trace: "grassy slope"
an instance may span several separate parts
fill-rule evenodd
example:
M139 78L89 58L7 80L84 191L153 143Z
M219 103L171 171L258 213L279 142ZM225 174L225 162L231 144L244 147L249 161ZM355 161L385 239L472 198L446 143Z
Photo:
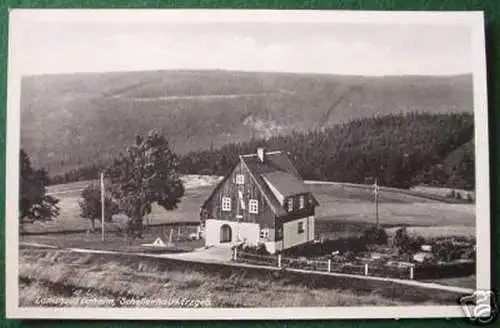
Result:
M398 225L441 226L441 232L452 231L459 233L473 234L475 226L475 206L471 204L447 204L395 192L381 192L379 211L381 224L388 226ZM373 196L370 190L341 185L323 184L315 184L309 186L321 204L316 210L318 236L322 234L326 236L348 230L352 232L364 229L367 223L371 224L375 222ZM168 212L158 207L154 207L150 218L152 223L196 221L199 219L199 209L202 203L214 189L212 184L199 187L192 186L186 189L186 194L178 209ZM38 223L26 226L26 231L49 231L71 229L84 229L88 228L88 222L80 217L78 204L79 192L73 192L56 195L61 201L61 215L55 220L44 224ZM78 189L85 185L84 181L67 185L50 186L49 191L61 191ZM215 183L216 180L211 180L207 183ZM447 229L453 225L455 229Z
M464 277L450 278L446 278L430 280L426 281L428 282L432 282L437 283L443 285L456 286L460 286L465 288L476 289L477 287L476 277L475 275L471 275L471 276Z
M415 111L430 112L453 112L472 111L472 81L470 76L436 77L357 77L326 75L228 72L224 71L162 71L151 72L117 73L31 77L23 79L22 94L22 122L21 141L37 166L43 165L52 173L58 173L94 161L108 160L132 140L137 132L144 132L154 128L161 129L170 139L175 150L179 152L247 140L253 135L261 137L288 132L293 129L306 130L319 127L319 124L331 125L355 118L392 113Z
M444 296L440 293L422 291L419 296L399 290L393 290L386 288L373 288L370 292L358 290L358 286L346 284L337 289L308 286L308 282L288 281L286 277L248 277L243 273L235 273L228 277L216 272L202 272L198 270L183 271L173 268L161 269L154 262L135 259L126 263L112 259L103 259L96 255L86 254L72 254L49 251L21 250L19 272L21 278L20 303L23 307L33 305L38 297L60 296L74 297L76 292L83 290L87 297L104 296L112 298L123 296L154 299L193 299L201 302L208 301L210 306L217 307L294 307L317 306L403 305L439 303L449 301L449 295Z

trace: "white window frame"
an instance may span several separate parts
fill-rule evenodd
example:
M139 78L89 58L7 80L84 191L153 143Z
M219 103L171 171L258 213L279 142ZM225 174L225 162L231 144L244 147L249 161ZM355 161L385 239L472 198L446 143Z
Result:
M299 198L299 209L303 209L305 206L305 199L304 195L301 195Z
M258 214L259 212L259 207L258 200L254 199L250 199L249 201L249 205L248 207L249 213L254 214Z
M231 211L231 198L229 197L222 197L222 211Z
M293 197L289 197L291 198L288 198L287 204L288 212L292 212L294 208L294 204Z
M244 183L244 175L242 174L237 174L235 180L236 184L239 185L243 185Z
M265 239L269 237L269 232L270 232L268 228L265 228L260 230L260 239Z

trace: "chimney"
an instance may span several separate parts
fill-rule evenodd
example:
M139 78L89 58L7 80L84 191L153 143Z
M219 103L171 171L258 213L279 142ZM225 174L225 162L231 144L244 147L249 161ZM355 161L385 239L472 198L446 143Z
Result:
M261 163L265 163L264 162L265 151L264 148L260 147L258 148L257 149L257 155Z

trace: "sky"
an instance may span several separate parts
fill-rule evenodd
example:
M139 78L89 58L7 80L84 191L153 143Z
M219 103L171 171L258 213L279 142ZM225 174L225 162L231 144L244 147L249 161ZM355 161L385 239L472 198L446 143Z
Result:
M312 73L324 73L350 75L444 75L468 73L472 71L471 50L471 32L469 27L457 25L380 24L358 23L312 22L297 24L289 22L148 22L129 24L122 22L63 22L35 21L24 24L16 41L19 67L22 75L55 74L61 73L129 71L175 69L215 69Z

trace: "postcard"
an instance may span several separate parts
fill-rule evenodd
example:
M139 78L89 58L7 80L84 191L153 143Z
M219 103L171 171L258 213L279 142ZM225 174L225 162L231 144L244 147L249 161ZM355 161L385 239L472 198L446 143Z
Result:
M488 129L484 20L482 12L378 12L350 11L204 10L10 10L8 77L6 205L6 316L13 318L148 319L310 319L462 317L492 321L497 311L490 290L490 235Z

